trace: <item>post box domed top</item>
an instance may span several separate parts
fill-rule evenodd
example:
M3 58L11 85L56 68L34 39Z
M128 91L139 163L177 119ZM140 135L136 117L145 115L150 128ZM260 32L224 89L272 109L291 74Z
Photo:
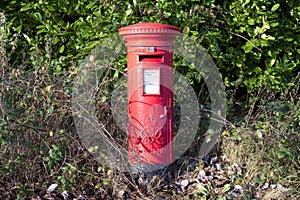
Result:
M177 36L180 34L180 29L174 26L163 24L151 22L147 22L145 23L139 23L127 26L119 29L119 34L127 41L126 45L129 46L171 46L172 42L175 38Z
M158 23L152 22L146 22L144 23L139 23L127 26L119 29L120 35L134 34L138 34L157 33L162 33L179 34L180 30L180 29L174 26L169 25L165 24Z

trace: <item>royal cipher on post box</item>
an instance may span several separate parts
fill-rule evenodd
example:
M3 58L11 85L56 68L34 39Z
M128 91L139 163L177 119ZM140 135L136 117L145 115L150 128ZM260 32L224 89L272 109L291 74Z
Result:
M138 23L119 29L119 33L126 41L127 50L128 84L128 157L129 163L138 164L167 164L172 162L173 158L172 154L173 150L172 144L173 132L173 103L172 80L172 43L176 36L180 33L178 28L173 26L157 23Z

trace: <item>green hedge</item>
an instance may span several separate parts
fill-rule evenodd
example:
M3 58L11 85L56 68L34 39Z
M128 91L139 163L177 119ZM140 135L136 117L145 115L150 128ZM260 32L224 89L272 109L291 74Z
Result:
M4 12L6 17L5 39L4 41L8 48L8 52L13 48L17 49L10 60L10 64L19 65L24 56L32 58L27 63L29 69L48 62L51 66L51 74L59 75L73 67L89 53L96 45L101 43L101 39L117 33L117 29L123 26L144 21L151 21L171 24L180 27L183 32L209 50L223 76L226 86L237 86L246 87L250 93L263 85L269 89L284 90L292 83L291 79L296 76L299 69L299 45L300 37L299 22L300 8L299 1L272 0L206 1L189 1L179 0L171 2L166 0L150 1L120 1L115 0L109 1L88 0L70 1L57 0L21 1L3 1L1 8ZM41 63L36 63L34 56L40 55ZM51 48L53 54L49 55L45 46ZM13 44L17 37L17 44Z

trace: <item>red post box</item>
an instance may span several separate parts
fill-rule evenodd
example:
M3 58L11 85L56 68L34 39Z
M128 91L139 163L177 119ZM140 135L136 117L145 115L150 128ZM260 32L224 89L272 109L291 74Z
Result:
M167 164L173 161L172 153L173 151L172 145L173 131L173 103L172 80L172 43L176 36L180 33L178 28L173 26L157 23L140 23L128 26L119 29L119 33L126 41L127 51L128 79L128 159L131 164Z

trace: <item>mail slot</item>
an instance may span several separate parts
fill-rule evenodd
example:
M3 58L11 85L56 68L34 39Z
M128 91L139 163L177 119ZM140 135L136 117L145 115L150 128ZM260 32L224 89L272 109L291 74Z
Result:
M128 86L128 159L131 164L167 164L173 162L173 149L172 145L173 131L173 103L172 80L172 43L176 36L180 33L178 28L173 26L157 23L140 23L121 28L119 31L120 35L126 40L127 52L127 62L128 72L127 76Z
M138 58L139 62L147 62L158 63L162 63L164 62L163 58L164 58L162 54L154 55L156 54L152 55L149 55L145 54L143 55L138 55Z

